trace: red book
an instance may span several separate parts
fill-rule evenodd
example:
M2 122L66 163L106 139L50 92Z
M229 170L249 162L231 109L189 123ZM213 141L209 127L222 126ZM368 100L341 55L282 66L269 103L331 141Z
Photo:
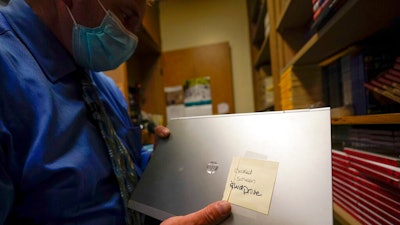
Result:
M361 223L364 224L371 224L371 222L366 222L359 214L359 209L356 208L356 206L345 199L344 199L341 195L333 193L333 201L344 210L348 213L355 219Z
M348 212L356 219L360 221L363 224L383 224L379 222L373 217L380 217L382 216L377 216L375 212L371 214L375 216L371 216L369 213L368 215L364 210L361 210L362 207L360 207L361 205L358 201L354 199L354 196L345 191L341 189L334 193L334 199L336 198L340 203L344 203L345 208L346 207L345 211L349 210ZM349 212L350 210L352 213ZM383 223L386 224L388 223Z
M395 63L393 67L394 68L398 70L400 70L400 62L399 58L397 58Z
M391 188L390 187L381 185L375 182L373 182L369 180L362 177L354 177L354 185L358 187L362 187L367 188L376 192L388 198L393 199L394 202L400 203L400 194L398 190Z
M387 91L390 92L395 95L400 96L400 89L396 88L390 86L379 82L380 81L374 80L369 81L375 86L382 88L382 89Z
M400 84L392 81L382 76L378 76L380 77L377 77L377 80L385 84L399 89L400 88Z
M369 168L380 172L392 177L400 179L400 167L391 166L389 165L377 162L352 155L349 155L348 157L351 165L351 161L352 162L365 166Z
M375 170L368 167L363 166L357 163L351 162L350 161L351 167L352 167L364 174L368 176L376 179L394 187L400 189L400 179L389 176L385 174L379 172Z
M365 219L362 218L364 217L358 208L357 203L355 200L353 200L350 198L345 194L340 192L341 191L337 191L333 193L333 201L339 205L343 209L347 212L354 218L358 221L363 224L371 224L371 222L365 222Z
M317 8L313 15L313 19L314 21L318 18L321 13L322 10L326 7L327 7L329 0L325 0L320 6L319 4L318 10Z
M353 182L354 176L353 178L352 174L348 173L342 168L337 167L333 167L332 174L333 177L337 177L339 179L349 182Z
M343 154L338 155L340 154L334 153L332 151L332 163L340 164L340 166L347 168L350 166L350 163L346 153L342 152L341 153Z
M371 215L371 217L376 218L380 217L380 221L388 221L388 218L380 215L377 213L375 212L377 211L370 209L372 208L360 203L358 206L359 206L360 210L366 214ZM400 223L394 222L389 222L390 225L398 224ZM371 223L374 224L385 224L383 223Z
M400 202L397 197L397 200L396 198L397 196L393 194L388 194L386 193L387 196L376 191L368 187L363 185L358 182L355 181L351 184L361 192L369 196L377 199L381 202L395 209L400 209Z
M388 207L384 207L382 208L377 205L375 200L371 202L364 198L358 193L356 189L344 183L338 183L334 182L333 185L335 192L343 196L349 200L355 203L357 208L360 209L371 218L377 222L376 224L385 224L390 225L394 223L398 224L399 222L396 216L392 215L391 212L396 212L396 210L392 208ZM363 205L370 209L373 209L373 211L367 210L361 207L359 207ZM390 212L385 210L390 209Z
M396 62L398 64L400 64L400 56L396 57L395 63Z
M394 68L390 69L388 71L389 75L390 74L397 77L400 77L400 69ZM400 66L400 64L397 65Z
M332 159L332 167L334 167L342 170L347 171L348 168L350 164L348 163L350 162L344 162L343 160L339 159Z
M400 193L398 189L392 187L385 184L385 185L381 183L373 182L365 177L359 172L352 168L345 169L335 166L333 166L332 174L334 179L338 179L372 196L373 196L388 205L395 208L400 208Z
M332 154L333 158L334 156L344 159L348 160L347 155L345 152L339 150L333 149L332 150Z
M356 149L352 148L345 147L344 150L345 153L355 156L381 163L388 165L399 167L400 167L400 158L396 157L387 156L382 154L377 154L366 151Z
M398 103L400 103L400 97L395 95L392 93L386 90L374 85L375 84L369 83L364 83L364 87L365 87L370 90L388 98Z
M381 199L377 198L376 198L372 195L369 194L369 192L365 192L361 189L358 189L357 187L346 182L336 178L333 178L333 183L339 186L339 187L351 192L355 195L358 202L361 202L365 204L372 204L385 212L387 212L395 218L400 218L400 209L399 205L395 204L387 204L386 201L381 201ZM382 216L386 214L381 212Z
M387 72L389 73L385 73L384 76L385 77L388 79L397 83L400 83L400 77L395 75L393 72L389 71Z

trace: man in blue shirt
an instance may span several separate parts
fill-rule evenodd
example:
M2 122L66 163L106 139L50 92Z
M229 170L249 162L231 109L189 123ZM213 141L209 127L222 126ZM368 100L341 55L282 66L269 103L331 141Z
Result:
M124 202L112 159L113 155L106 144L103 133L82 95L82 72L93 82L99 98L116 134L118 144L127 149L134 163L135 173L139 175L146 162L142 162L140 153L141 145L140 130L132 125L127 112L127 106L122 95L111 79L98 72L115 68L132 55L137 43L136 33L143 17L146 1L139 0L11 0L7 6L0 6L0 224L78 224L97 225L126 224L126 214ZM174 217L162 223L166 225L181 224L217 224L230 214L230 204L222 201L212 204L200 211L186 216ZM160 137L168 136L168 130L158 127Z

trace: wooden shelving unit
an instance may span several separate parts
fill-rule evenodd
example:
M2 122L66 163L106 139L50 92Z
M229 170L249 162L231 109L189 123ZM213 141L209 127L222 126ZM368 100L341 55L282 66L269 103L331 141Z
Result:
M364 41L389 28L395 27L400 28L400 1L396 0L373 1L365 0L347 0L335 14L315 33L310 32L313 14L312 0L266 0L269 19L270 34L268 38L269 48L261 48L269 52L268 60L271 66L271 72L274 80L275 110L285 110L286 104L281 103L282 94L280 84L282 74L286 71L293 69L294 73L304 67L315 66L321 70L325 66L349 52L355 50L354 45ZM361 125L373 128L379 126L392 125L396 126L400 124L400 112L369 115L332 117L332 126L346 126L350 127ZM338 205L334 203L334 213L336 220L343 224L361 224ZM310 72L310 76L318 77L318 71L314 73ZM304 91L309 87L304 86ZM263 63L255 63L259 65Z
M254 66L257 70L258 69L262 66L270 63L270 57L269 50L270 52L269 43L269 36L267 36L263 42L260 48L260 50L257 54L257 56L255 60Z
M391 113L389 114L375 114L371 115L355 116L345 116L336 118L332 118L332 124L335 125L362 125L383 124L400 124L400 113Z
M263 111L270 110L273 106L273 97L265 93L267 88L266 85L269 81L272 82L272 79L268 79L267 76L271 76L271 72L269 68L270 60L270 42L268 29L265 23L265 19L268 13L266 0L248 0L247 2L249 19L250 34L251 46L251 50L253 70L253 79L254 95L255 111Z
M388 27L393 20L399 13L400 2L395 0L387 0L384 5L379 1L349 0L329 21L320 31L312 36L302 47L288 63L288 65L293 65L316 64L327 58L344 48L375 33L384 27ZM288 29L294 26L290 16L284 16L278 27L283 30ZM284 13L284 15L301 14L294 11L295 7L289 7ZM290 3L297 2L296 7L301 8L300 1L290 1ZM306 18L312 16L305 13L309 11L305 11L302 15ZM390 5L393 7L386 7Z
M283 3L283 9L281 15L278 19L277 24L277 30L282 33L286 30L289 29L297 28L305 25L308 21L312 12L312 2L308 0L299 0L295 1L286 1L286 3Z
M107 71L104 72L113 79L123 93L130 107L130 113L132 117L135 110L132 110L132 100L129 96L130 88L135 86L139 83L144 86L152 86L154 90L159 91L159 95L154 97L154 99L163 99L157 96L163 96L162 94L163 87L161 84L161 68L160 64L161 52L161 39L160 32L159 9L159 3L157 0L151 7L147 7L142 23L142 25L137 35L139 39L139 44L134 54L130 59L115 70ZM163 114L164 108L155 104L154 109L151 108L152 112L156 113ZM146 93L140 94L153 97L153 93L148 94Z

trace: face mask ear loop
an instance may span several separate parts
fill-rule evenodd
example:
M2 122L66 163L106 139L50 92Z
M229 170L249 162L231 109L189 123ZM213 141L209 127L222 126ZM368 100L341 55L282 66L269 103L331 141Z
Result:
M103 5L100 1L101 0L97 0L100 6L101 6L105 13L107 13L107 11Z
M69 8L67 6L66 8L70 16L74 23L74 25L77 25L76 21L73 16Z

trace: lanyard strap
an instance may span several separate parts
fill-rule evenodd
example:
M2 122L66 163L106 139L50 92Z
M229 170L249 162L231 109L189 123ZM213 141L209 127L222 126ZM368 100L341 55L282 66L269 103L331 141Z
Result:
M123 199L125 210L125 218L127 225L137 225L142 224L142 218L141 214L135 211L134 212L130 212L127 207L130 196L136 186L138 181L138 177L136 172L135 165L128 151L117 134L111 122L99 97L98 92L89 74L83 71L82 72L81 82L83 98L92 118L96 121L104 141L107 147L115 175L118 181L119 186L122 199Z

